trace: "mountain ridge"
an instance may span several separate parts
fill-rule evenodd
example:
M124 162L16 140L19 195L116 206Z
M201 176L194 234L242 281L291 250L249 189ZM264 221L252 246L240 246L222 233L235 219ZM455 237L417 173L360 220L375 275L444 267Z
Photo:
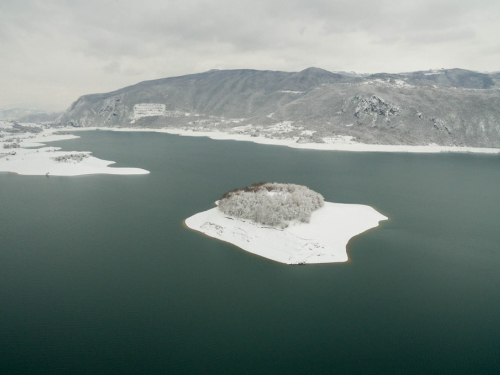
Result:
M298 142L324 142L327 137L348 136L361 143L416 145L436 144L446 146L500 147L500 75L496 73L483 73L459 69L445 69L400 73L380 73L364 75L328 71L320 68L311 67L298 72L263 71L250 69L218 70L140 82L108 93L85 95L77 99L59 119L57 124L81 127L142 127L147 128L180 127L206 131L216 130L277 138L296 138Z

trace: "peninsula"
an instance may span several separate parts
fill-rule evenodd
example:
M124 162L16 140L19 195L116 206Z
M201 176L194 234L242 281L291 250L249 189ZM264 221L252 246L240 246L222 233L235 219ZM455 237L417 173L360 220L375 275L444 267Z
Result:
M115 162L102 160L92 156L91 152L71 151L60 151L60 147L44 147L45 143L77 138L79 137L55 128L51 128L38 124L22 124L15 122L0 121L0 172L8 172L23 175L70 176L97 174L117 174L121 175L148 174L147 170L136 168L110 168L109 165Z

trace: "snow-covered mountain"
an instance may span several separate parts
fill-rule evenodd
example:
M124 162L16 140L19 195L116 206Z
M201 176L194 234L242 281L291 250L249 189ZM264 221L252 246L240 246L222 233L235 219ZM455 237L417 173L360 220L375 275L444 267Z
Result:
M203 73L142 82L110 93L86 95L75 101L59 120L60 124L81 127L91 126L104 127L187 127L200 130L220 130L272 137L297 137L299 142L323 142L326 137L349 136L362 143L424 145L431 144L482 147L500 147L500 75L496 73L482 73L459 69L444 69L393 74L381 73L371 75L328 71L317 68L309 68L299 72L259 71L255 70L213 70Z

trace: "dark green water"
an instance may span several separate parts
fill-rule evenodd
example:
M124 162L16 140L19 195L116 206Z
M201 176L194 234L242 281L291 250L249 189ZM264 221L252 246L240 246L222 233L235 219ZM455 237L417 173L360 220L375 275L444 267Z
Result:
M150 169L151 175L133 176L30 177L0 173L0 373L79 373L310 374L317 373L500 374L500 156L347 153L299 150L237 142L144 133L82 132L82 139L57 143L66 150L91 150L99 158L120 161L115 165ZM379 227L353 239L349 245L349 263L291 267L271 262L183 228L183 219L208 208L226 190L260 181L302 183L323 194L328 201L369 204L391 219Z

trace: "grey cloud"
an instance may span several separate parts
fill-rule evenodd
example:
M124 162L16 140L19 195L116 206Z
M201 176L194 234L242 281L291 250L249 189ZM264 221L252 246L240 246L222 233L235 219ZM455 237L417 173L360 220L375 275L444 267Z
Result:
M117 61L113 61L107 64L103 67L103 71L106 73L118 73L121 71L121 67L119 63Z
M446 43L461 42L465 40L475 39L476 35L473 29L467 28L461 29L453 29L443 30L437 31L413 32L406 36L406 41L410 43L421 44L433 44Z
M0 43L2 47L0 81L24 88L0 93L0 103L22 105L27 85L23 81L34 77L55 92L82 93L104 91L135 83L139 80L191 73L210 68L248 68L282 70L299 70L313 65L332 70L389 71L405 71L448 66L482 70L498 70L499 63L497 35L500 35L500 2L496 0L415 0L411 2L391 0L370 1L366 0L239 0L176 0L139 2L135 1L92 0L80 1L49 0L45 1L28 0L0 3ZM66 107L75 97L62 98L61 93L54 101L53 107ZM484 58L476 58L476 54L484 54Z

